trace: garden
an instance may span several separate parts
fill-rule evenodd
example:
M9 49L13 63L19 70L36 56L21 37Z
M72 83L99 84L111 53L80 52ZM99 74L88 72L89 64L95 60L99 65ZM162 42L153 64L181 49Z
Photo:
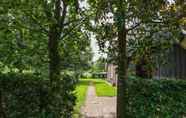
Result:
M137 118L152 117L150 118L163 117L171 118L173 117L182 118L185 116L186 112L186 82L181 80L177 81L178 80L149 80L137 78L133 76L131 76L130 78L129 76L128 89L129 93L128 113L128 117L133 118ZM112 97L116 96L116 87L114 87L109 83L105 80L101 79L81 79L76 89L77 102L76 106L80 114L80 109L85 103L86 99L86 95L88 88L92 83L96 90L96 95L99 97Z
M91 118L102 118L106 117L113 118L186 118L186 13L186 4L185 0L0 0L0 118Z

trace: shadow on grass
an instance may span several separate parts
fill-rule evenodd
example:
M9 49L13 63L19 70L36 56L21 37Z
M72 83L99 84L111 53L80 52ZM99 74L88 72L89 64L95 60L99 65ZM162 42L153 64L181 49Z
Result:
M99 84L104 85L108 83L106 83L107 81L103 79L81 79L78 84L83 85L90 85L90 83L93 83L95 85L101 85Z
M78 82L78 85L87 86L89 85L91 81L87 81L81 80Z

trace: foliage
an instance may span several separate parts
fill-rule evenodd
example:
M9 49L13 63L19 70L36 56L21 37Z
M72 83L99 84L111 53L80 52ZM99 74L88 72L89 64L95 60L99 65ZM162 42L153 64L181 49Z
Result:
M93 7L96 13L95 17L98 17L98 20L96 26L94 26L94 31L101 49L108 54L109 61L112 61L112 63L117 63L118 59L119 51L118 46L119 48L118 37L118 26L122 26L122 22L125 26L125 31L127 38L126 42L127 46L126 52L128 64L129 62L137 65L141 65L148 70L153 71L149 73L152 73L155 69L157 60L163 63L163 60L165 57L164 53L167 53L168 50L176 40L180 40L180 35L181 31L180 26L178 19L178 15L184 13L183 10L179 12L174 11L170 6L174 6L170 1L164 0L157 0L159 1L154 0L148 1L138 0L133 0L127 1L123 0L119 1L105 1L103 2L98 0L94 2L91 2ZM145 60L144 64L140 63ZM123 7L119 5L123 3Z
M126 109L127 99L126 82L128 78L127 79L128 56L129 58L128 47L128 43L131 39L131 38L135 40L139 39L140 41L140 37L137 36L142 36L149 33L146 29L145 25L148 24L152 24L157 21L162 22L166 21L163 16L161 12L161 8L167 3L167 0L152 0L148 1L140 0L111 0L113 1L107 0L89 0L91 6L95 13L96 25L94 29L97 38L101 48L104 50L105 47L109 49L107 53L113 53L108 56L112 55L115 56L113 60L116 62L118 71L117 90L117 118L123 118L128 116L126 116L127 112ZM145 28L140 28L141 26Z
M15 0L17 1L13 1L7 0L9 1L2 0L1 3L0 8L2 12L1 11L0 17L1 23L2 23L0 32L1 52L1 56L0 60L3 64L3 69L6 65L12 72L14 69L18 69L21 73L24 70L31 70L34 72L46 75L47 71L47 69L46 71L48 59L47 46L47 38L46 34L47 34L38 24L42 23L46 24L47 20L43 17L44 15L42 12L41 1L21 1ZM36 16L40 16L41 17L36 17ZM36 61L33 60L38 60Z
M84 17L82 9L79 6L79 1L75 0L13 0L0 0L0 52L1 50L0 59L0 71L25 73L28 72L33 74L38 77L25 77L9 74L8 78L12 78L4 82L5 85L9 86L9 82L12 86L6 88L6 89L11 88L10 94L14 97L18 94L23 94L23 102L26 101L23 105L30 104L25 100L31 101L36 99L37 103L40 98L34 94L40 94L40 87L45 86L44 91L46 94L43 106L45 111L39 111L35 108L36 112L45 114L51 113L52 117L57 117L61 116L69 118L73 109L75 98L73 93L75 84L76 81L80 72L89 68L90 67L91 53L91 49L89 48L90 42L88 38L88 34L85 30L83 24L86 18ZM13 104L15 108L7 107L7 110L11 110L12 114L16 112L16 108L19 110L19 114L15 117L31 117L32 111L28 108L17 108L22 99L18 97L18 101L15 97L15 104L10 101L7 101ZM34 90L30 96L26 94L22 93L21 89L28 91L29 87ZM27 80L34 84L27 84ZM66 71L74 73L69 75ZM35 83L36 78L40 79ZM10 100L14 101L12 97L10 97ZM37 107L36 103L33 107ZM48 81L49 77L51 81ZM33 114L38 114L34 112ZM24 83L25 80L26 86Z
M40 74L41 75L47 77L48 73L48 65L51 61L50 62L49 52L48 48L50 28L55 25L58 20L55 16L54 10L56 1L38 0L31 1L21 0L23 1L18 0L14 1L8 0L2 0L0 3L0 18L1 24L0 29L0 46L1 48L0 61L2 64L2 68L9 67L10 71L17 69L21 72L24 70L30 70L34 73ZM85 16L83 15L83 11L80 6L79 8L78 1L65 1L61 1L62 7L60 10L64 12L60 18L61 23L55 28L60 27L60 36L58 36L58 42L57 47L59 47L57 50L60 55L60 62L61 64L60 69L67 69L80 70L89 68L89 62L91 59L91 51L89 47L90 41L88 38L88 34L84 28L83 23L85 23ZM64 9L68 6L68 10ZM82 14L81 16L77 15L80 13ZM66 10L67 14L64 13ZM78 12L76 11L78 7ZM64 19L64 21L61 20ZM52 34L55 35L55 33Z
M94 63L92 66L91 71L94 72L104 72L105 70L106 59L104 58L100 58L95 62Z
M143 79L130 76L128 80L128 85L127 85L129 97L128 108L128 117L133 118L158 118L156 117L163 118L170 118L174 117L181 118L186 115L186 100L185 102L186 96L186 82L181 80L155 80ZM115 96L116 94L116 90L105 82L105 80L97 79L83 79L83 84L82 82L79 84L83 86L88 84L89 82L93 82L96 88L96 92L98 96ZM82 94L77 94L80 95Z
M24 118L56 118L62 117L64 118L68 118L72 116L73 108L75 101L74 93L70 91L74 91L74 78L68 74L64 74L59 82L60 84L60 88L58 92L54 93L48 92L52 90L51 89L48 84L50 84L48 80L31 75L24 75L13 73L10 73L6 74L1 74L0 77L0 88L3 95L3 101L5 112L8 118L15 118L19 117Z
M68 36L61 41L60 44L60 52L62 58L61 59L61 69L65 69L73 71L77 71L81 73L83 71L89 70L91 65L92 55L92 51L90 47L90 39L88 39L88 33L84 32L81 31L81 29L78 29L71 31L72 35Z
M150 118L158 118L156 117L163 118L171 118L175 117L177 118L181 118L186 115L186 83L185 81L177 80L150 80L131 77L130 77L128 81L129 101L128 114L130 118L145 118L143 117Z

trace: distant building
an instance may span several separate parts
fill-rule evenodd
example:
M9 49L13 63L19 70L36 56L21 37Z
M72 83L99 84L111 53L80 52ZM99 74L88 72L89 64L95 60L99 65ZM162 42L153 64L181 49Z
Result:
M92 77L95 78L103 78L103 79L107 77L107 72L99 72L95 73L92 73Z
M111 84L115 86L117 83L117 77L116 68L117 66L113 64L107 64L107 79Z

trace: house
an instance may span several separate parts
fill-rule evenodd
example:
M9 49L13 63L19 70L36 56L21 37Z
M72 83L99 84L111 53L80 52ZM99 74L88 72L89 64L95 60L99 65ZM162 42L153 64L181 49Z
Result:
M186 47L181 44L185 43L183 44L186 45L186 39L184 39L184 41L180 44L174 44L172 48L171 48L169 53L166 55L170 58L167 58L166 61L168 63L163 64L159 63L157 65L158 70L157 68L156 76L158 79L163 78L170 78L181 79L185 79L186 81Z
M167 63L163 64L158 60L157 61L157 65L156 72L154 74L153 78L159 79L166 78L172 79L170 78L177 79L185 79L186 81L186 32L184 29L182 32L183 37L181 41L177 41L169 50L167 54L165 54L168 58L167 57L164 61ZM117 66L111 63L109 64L107 64L107 80L114 85L116 85L117 81L116 67Z
M185 79L186 81L186 32L183 28L182 31L182 39L181 41L177 41L172 47L173 48L170 48L169 52L166 54L168 58L164 60L168 63L163 64L159 63L157 63L157 67L156 78L160 79L161 78L167 78L171 79L169 78L178 79Z

